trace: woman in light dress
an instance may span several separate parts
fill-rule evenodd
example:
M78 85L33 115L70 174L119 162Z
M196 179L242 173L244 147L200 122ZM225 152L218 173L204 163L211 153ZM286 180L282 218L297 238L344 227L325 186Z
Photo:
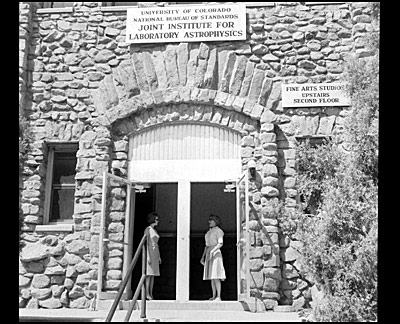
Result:
M221 301L221 280L226 280L225 270L223 264L222 254L220 249L223 245L223 239L224 233L219 226L221 222L220 217L216 215L210 214L208 222L209 222L209 229L205 235L205 246L203 254L200 261L203 266L204 264L203 280L211 280L211 284L213 296L209 300Z
M147 256L146 285L147 299L150 300L154 299L153 294L154 276L160 276L159 265L161 261L158 243L159 235L155 228L159 222L159 217L157 213L153 212L147 215L147 221L149 225L145 230L145 234L147 234Z

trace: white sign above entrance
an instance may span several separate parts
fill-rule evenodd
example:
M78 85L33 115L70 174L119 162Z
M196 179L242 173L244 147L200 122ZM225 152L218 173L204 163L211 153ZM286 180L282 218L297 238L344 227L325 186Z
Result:
M141 8L127 8L126 39L126 43L134 43L185 42L243 40L246 40L246 7L244 3L239 4L219 5L197 5Z
M350 106L350 98L346 90L346 83L320 83L318 84L312 83L306 84L282 84L282 107L304 107L327 106Z

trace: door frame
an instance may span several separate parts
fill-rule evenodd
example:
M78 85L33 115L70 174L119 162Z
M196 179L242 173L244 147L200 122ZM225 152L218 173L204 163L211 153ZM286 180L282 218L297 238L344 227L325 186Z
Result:
M250 248L249 223L249 189L248 172L246 169L236 183L236 204L237 218L236 220L237 228L237 297L239 301L244 301L250 299L250 271L249 252ZM242 201L240 196L241 190L241 183L244 182L244 192L245 196ZM244 267L244 271L245 287L243 288L241 283L243 267ZM244 219L245 225L243 229L242 222ZM244 206L241 204L244 203Z
M189 301L189 296L190 288L189 284L190 266L190 209L191 187L191 182L224 182L228 179L238 179L241 173L241 159L202 159L200 160L138 160L129 162L128 178L143 183L178 183L177 206L177 269L179 269L176 274L176 301L183 302ZM128 213L133 218L129 221L134 224L134 213ZM132 244L133 238L131 235L129 244Z
M105 223L107 191L109 183L109 178L126 184L127 186L126 200L125 217L125 228L129 229L124 231L124 247L123 268L122 270L124 278L130 263L129 253L132 253L132 242L130 239L129 235L133 229L133 224L131 218L131 207L135 200L135 191L132 190L134 185L138 183L114 175L105 171L103 172L102 193L101 216L100 224L99 243L99 258L98 265L97 288L97 299L109 299L109 297L114 298L116 293L102 292L103 284L104 254L104 244L105 240L104 236L106 229ZM130 285L130 281L129 281L122 298L130 297L131 292Z
M178 179L177 210L177 244L176 289L176 301L180 301L182 302L189 301L190 257L190 209L191 187L191 182L187 179Z
M176 253L177 259L176 283L176 301L183 302L189 301L190 285L190 219L191 197L191 184L195 182L228 182L226 180L216 179L203 179L201 181L198 178L194 179L179 179L173 182L178 183L177 200L177 249ZM102 280L103 274L104 252L105 217L106 199L106 193L108 186L108 182L110 178L127 184L126 208L125 213L126 219L124 235L123 278L125 276L132 258L135 209L135 184L171 182L170 180L166 181L132 181L104 172L103 175L103 188L101 222L101 228L99 236L99 265L98 274L97 295L99 299L108 299L108 293L102 292ZM248 181L248 174L245 170L240 177L229 181L236 183L236 205L237 217L236 221L237 229L237 296L238 300L244 300L249 297L250 288L248 275L249 267L249 239L248 230L249 212ZM241 219L242 221L240 194L240 182L244 181L245 187L245 228L243 229ZM245 294L241 293L240 277L241 265L242 260L245 262L246 280L246 289ZM129 282L124 293L123 299L127 299L131 298L132 290ZM244 238L246 258L240 254L240 240L242 236Z

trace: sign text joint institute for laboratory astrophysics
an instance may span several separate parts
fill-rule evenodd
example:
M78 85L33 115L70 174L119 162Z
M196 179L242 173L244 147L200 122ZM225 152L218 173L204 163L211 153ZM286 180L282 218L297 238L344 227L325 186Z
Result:
M204 6L182 7L176 7L172 9L144 9L132 8L128 9L127 36L126 41L131 43L138 42L145 42L149 40L156 42L200 41L205 40L209 41L218 40L243 40L246 36L246 29L245 10L240 11L241 5L221 6ZM129 10L131 10L132 15L129 15Z

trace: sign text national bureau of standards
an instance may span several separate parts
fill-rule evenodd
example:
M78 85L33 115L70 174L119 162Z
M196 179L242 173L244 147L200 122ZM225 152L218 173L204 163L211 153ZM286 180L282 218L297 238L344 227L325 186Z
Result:
M239 4L219 5L207 5L177 6L149 8L127 8L126 37L126 43L188 42L211 41L246 40L246 7L244 3Z
M350 98L346 90L346 83L309 83L307 84L282 84L282 107L304 107L327 106L350 106Z

